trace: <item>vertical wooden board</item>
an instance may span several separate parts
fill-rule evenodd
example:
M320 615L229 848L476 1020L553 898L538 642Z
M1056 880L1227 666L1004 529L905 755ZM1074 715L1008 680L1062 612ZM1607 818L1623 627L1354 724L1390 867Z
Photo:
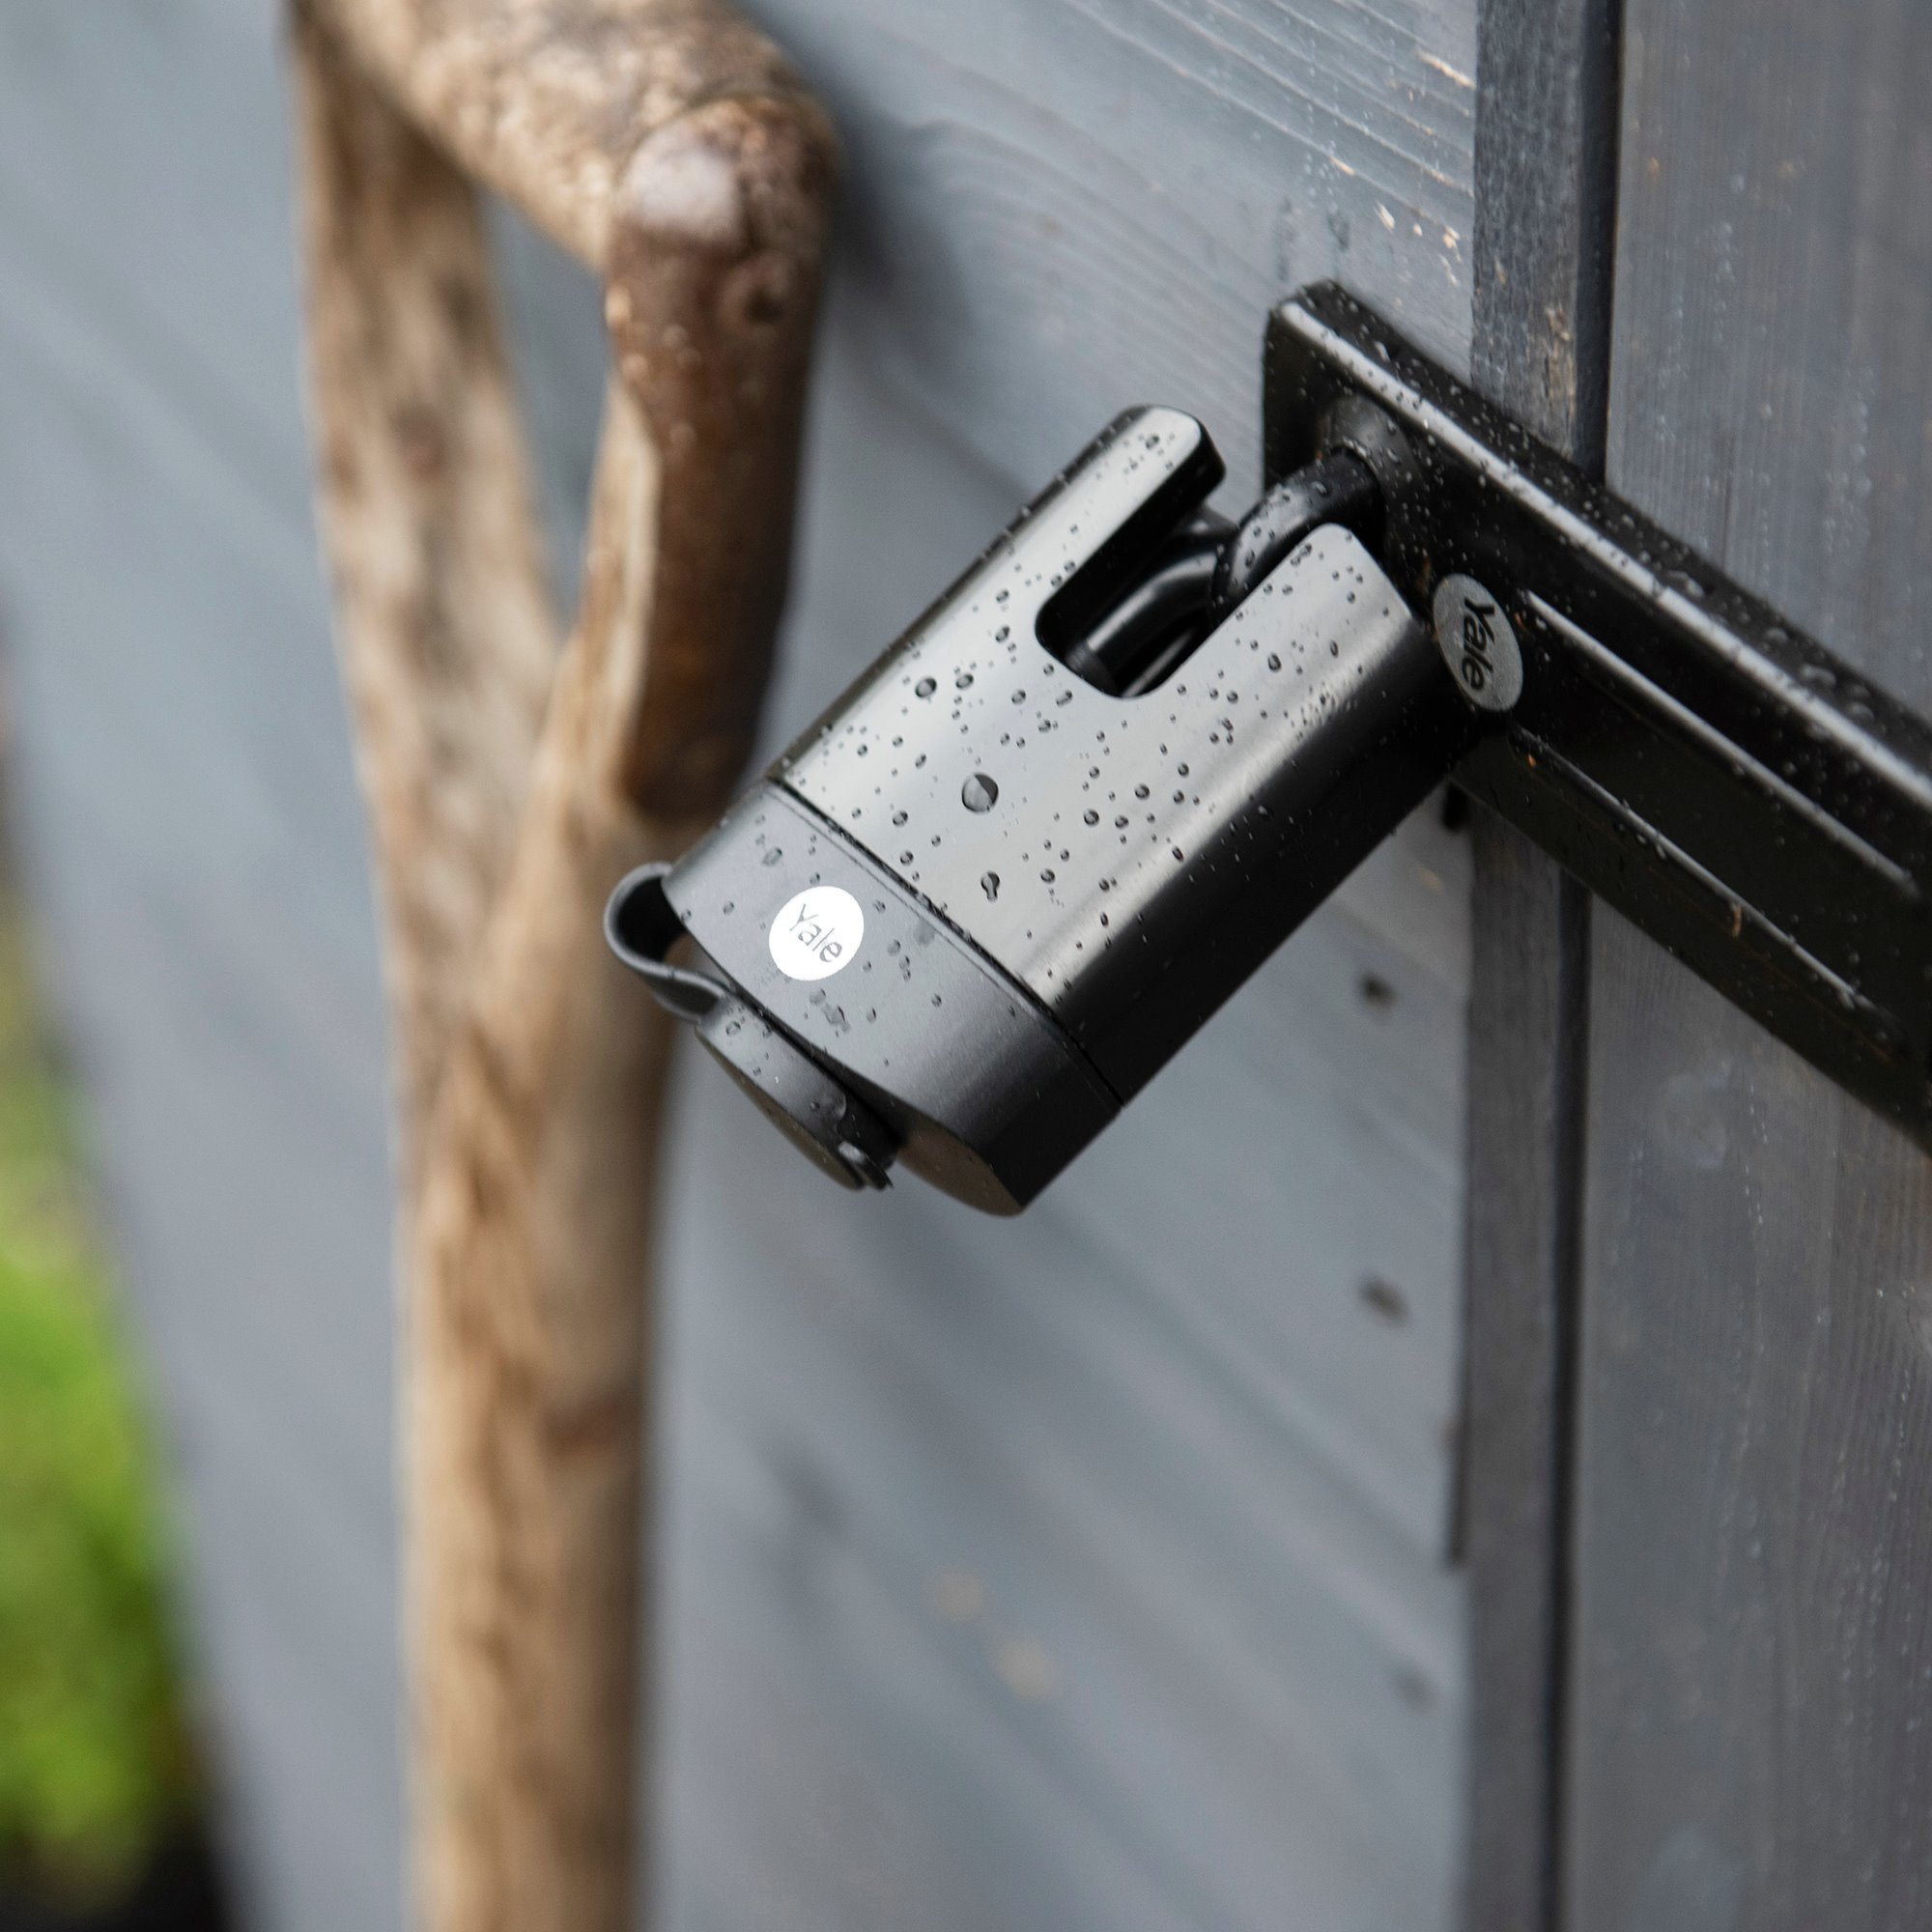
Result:
M1932 1734L1921 1720L1932 1645L1932 1164L1607 914L1595 943L1566 1923L1578 1932L1630 1928L1896 1928L1932 1919ZM1932 15L1902 0L1821 10L1787 1L1701 7L1630 0L1608 469L1614 485L1910 702L1931 706L1932 343Z
M1555 1915L1565 1579L1587 960L1588 895L1520 834L1479 807L1473 816L1474 898L1468 1071L1465 1396L1462 1541L1467 1566L1470 1630L1469 1822L1463 1908L1465 1926L1548 1927ZM1486 394L1581 467L1601 472L1606 377L1617 56L1614 0L1483 0L1479 30L1473 379Z

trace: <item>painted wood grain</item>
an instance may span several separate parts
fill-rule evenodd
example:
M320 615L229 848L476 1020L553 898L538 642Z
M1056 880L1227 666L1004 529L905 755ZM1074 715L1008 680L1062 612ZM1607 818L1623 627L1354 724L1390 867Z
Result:
M1289 10L1210 0L1127 0L1127 4L846 0L830 6L761 0L747 11L781 41L838 121L852 161L844 205L856 322L883 374L968 447L1014 479L1050 475L1127 391L1195 409L1224 446L1236 493L1250 492L1259 473L1258 331L1267 305L1300 282L1339 273L1460 368L1467 357L1473 224L1474 12L1471 4L1319 4Z
M1606 914L1594 943L1568 1903L1574 1932L1905 1927L1932 1918L1932 1734L1923 1723L1932 1599L1932 1170L1925 1158ZM1932 24L1922 8L1878 0L1834 10L1632 0L1628 10L1609 455L1610 482L1911 703L1932 703L1932 142L1924 110Z

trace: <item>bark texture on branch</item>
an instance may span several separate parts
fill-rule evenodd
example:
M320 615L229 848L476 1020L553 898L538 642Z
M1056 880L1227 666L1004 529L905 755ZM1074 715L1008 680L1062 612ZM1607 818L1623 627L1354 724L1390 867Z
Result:
M769 45L717 7L578 0L311 0L295 26L312 381L326 536L378 874L397 1062L398 1268L403 1298L405 1496L415 1896L431 1932L613 1932L630 1922L650 1321L646 1283L668 1030L602 947L601 905L624 869L679 849L720 807L749 750L783 590L801 408L832 178L831 135ZM485 174L603 270L613 353L578 620L561 645L546 595L527 471L469 168Z
M606 270L623 172L642 138L704 100L730 96L778 98L808 121L817 116L782 57L768 40L714 0L326 0L326 13L367 71L477 180L504 194L595 272Z

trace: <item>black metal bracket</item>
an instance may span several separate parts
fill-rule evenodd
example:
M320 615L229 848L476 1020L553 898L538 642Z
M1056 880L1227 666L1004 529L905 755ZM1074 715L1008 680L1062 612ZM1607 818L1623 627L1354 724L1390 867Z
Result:
M1269 322L1265 364L1266 466L1270 481L1337 449L1353 452L1375 471L1384 500L1381 563L1399 588L1435 622L1438 642L1489 728L1454 773L1458 782L1520 827L1580 879L1811 1063L1932 1147L1932 727L1473 394L1338 287L1322 284L1281 304Z

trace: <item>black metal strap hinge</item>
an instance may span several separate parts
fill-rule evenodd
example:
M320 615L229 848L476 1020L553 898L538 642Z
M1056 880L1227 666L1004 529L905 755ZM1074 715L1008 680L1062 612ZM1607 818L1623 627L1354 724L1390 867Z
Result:
M1595 891L1813 1064L1932 1148L1932 727L1471 393L1339 288L1323 284L1282 303L1269 323L1265 369L1266 461L1270 479L1345 449L1374 469L1382 497L1381 563L1398 588L1435 621L1438 641L1473 705L1494 722L1456 769L1457 781L1527 833Z

